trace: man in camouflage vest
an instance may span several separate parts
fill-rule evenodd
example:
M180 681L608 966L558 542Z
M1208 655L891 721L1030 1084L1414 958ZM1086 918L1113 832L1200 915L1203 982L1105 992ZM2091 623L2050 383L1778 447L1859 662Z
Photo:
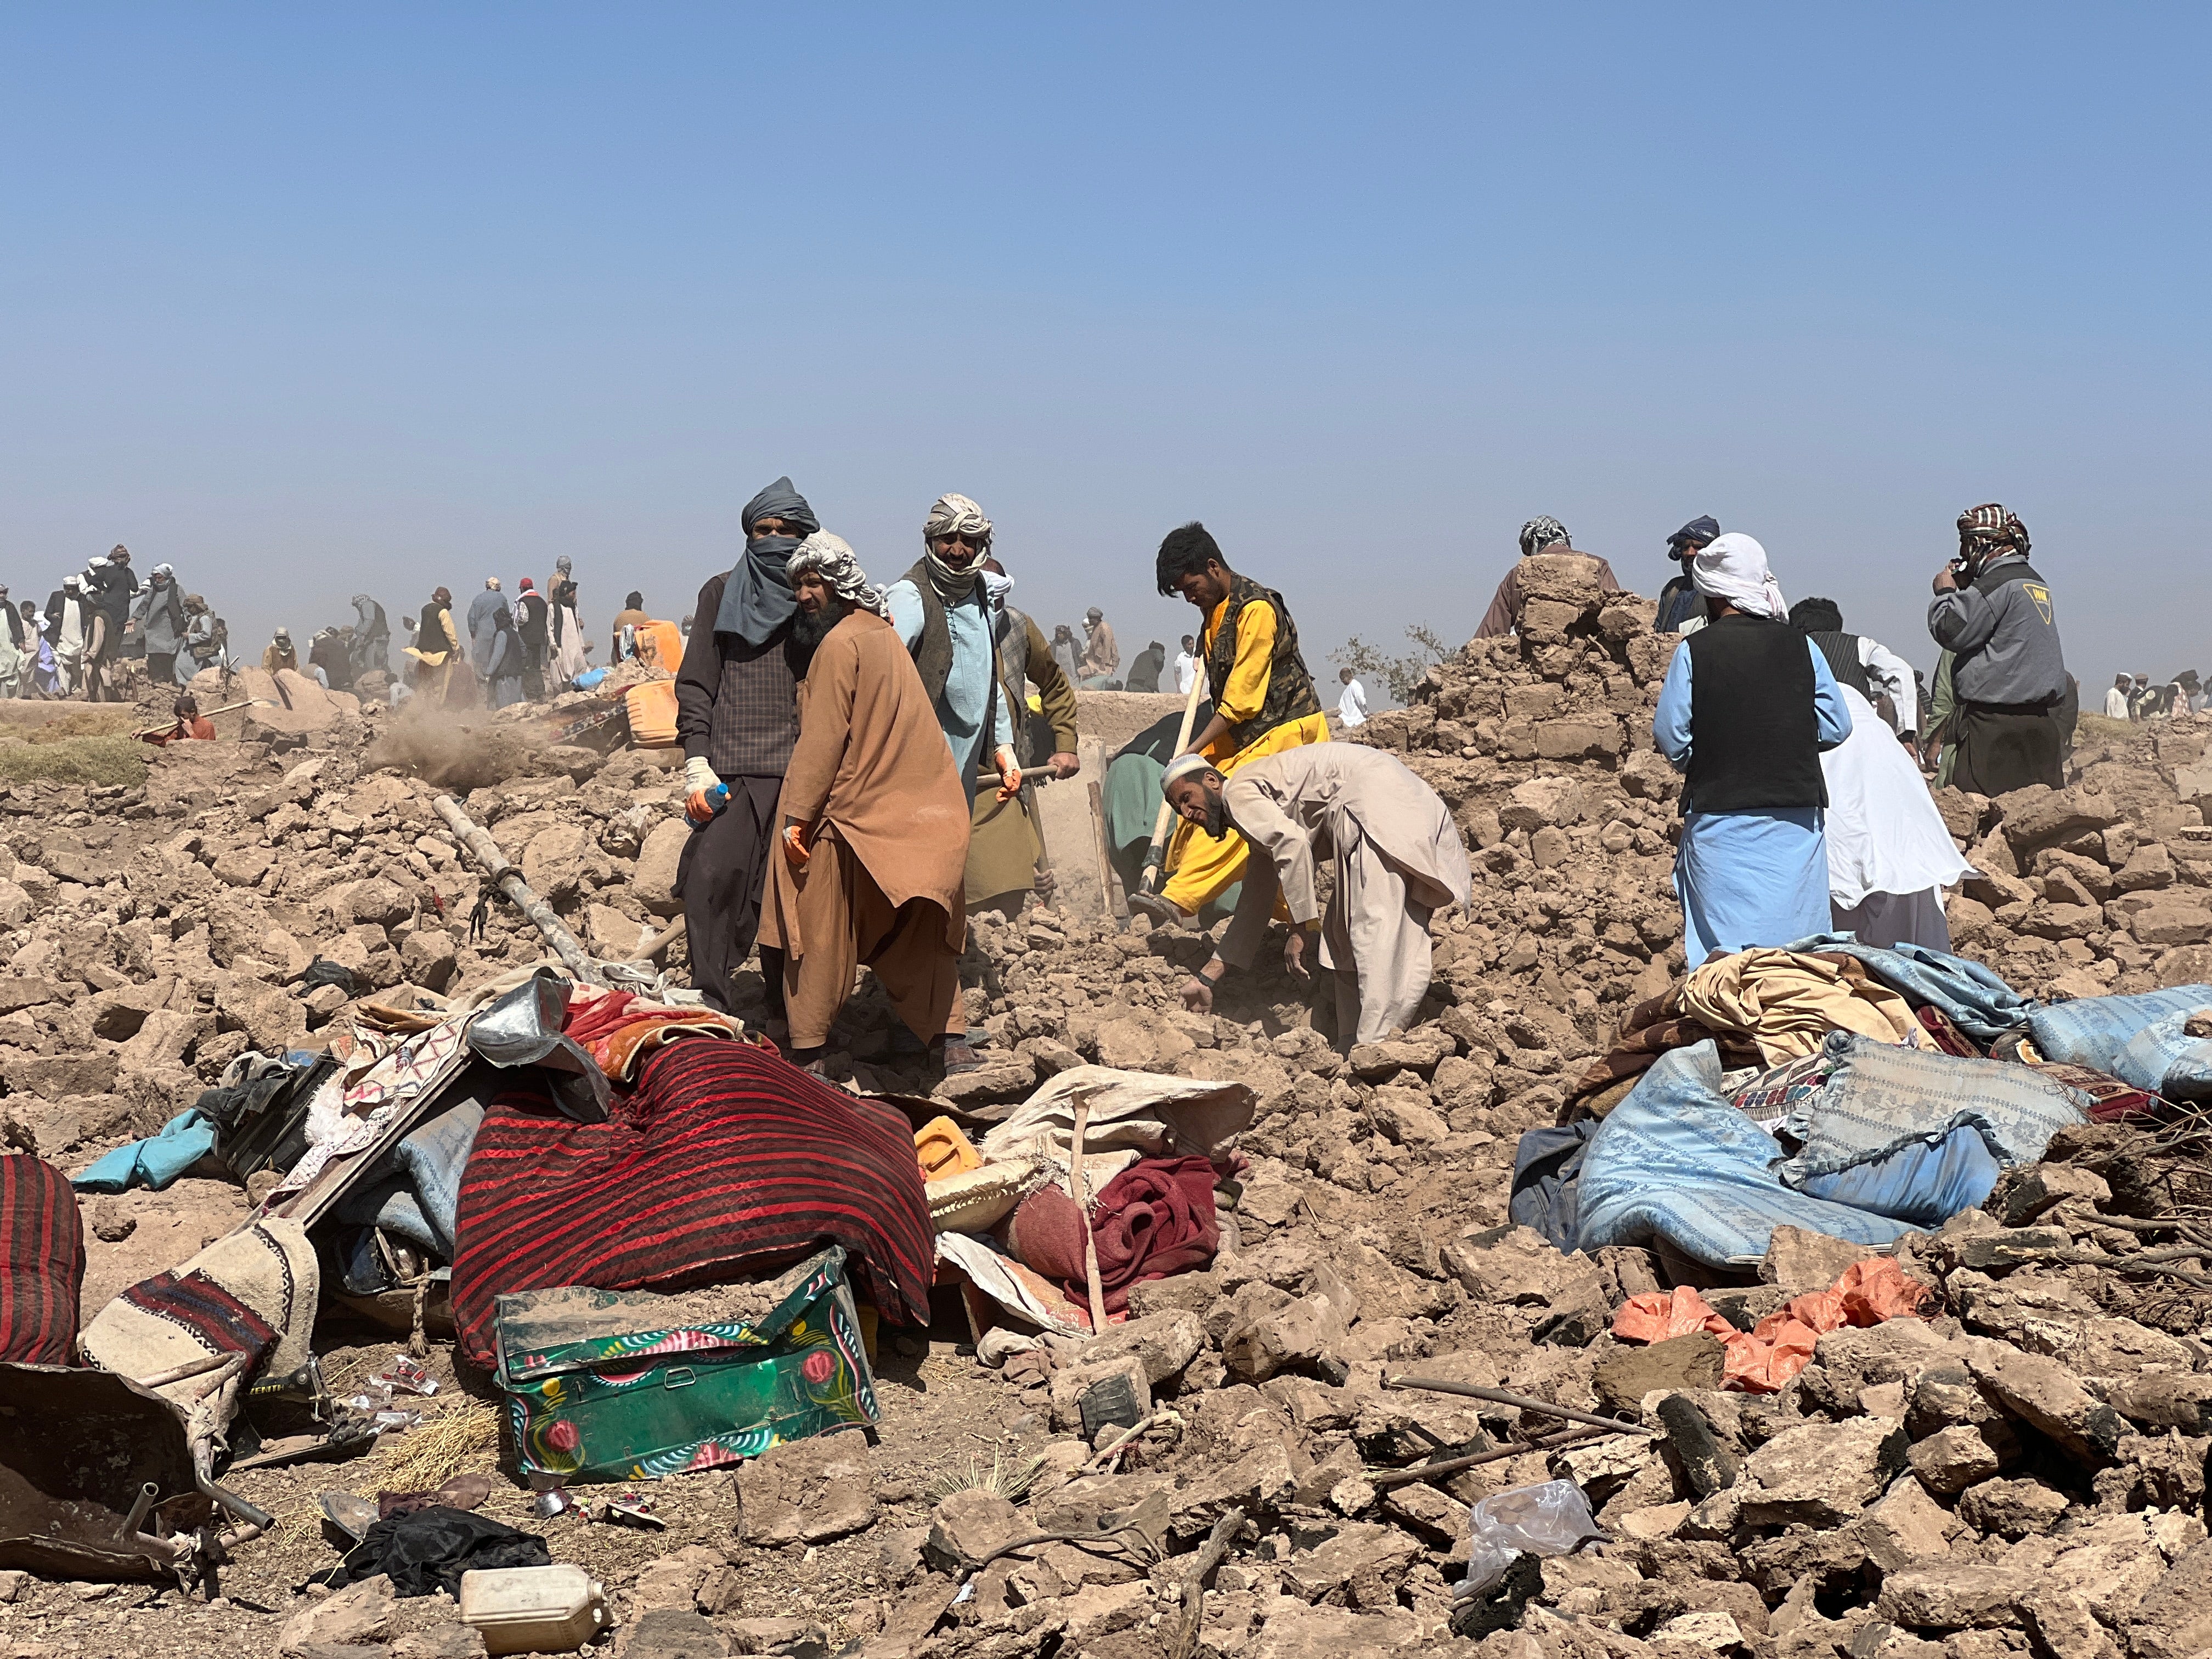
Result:
M1157 585L1163 596L1180 595L1198 609L1203 623L1196 642L1213 711L1182 752L1200 754L1225 777L1255 759L1329 738L1327 719L1300 652L1295 624L1280 594L1226 567L1211 532L1195 520L1170 532L1158 551ZM1213 836L1204 825L1183 823L1166 851L1166 879L1158 894L1133 894L1130 903L1158 921L1186 921L1241 878L1248 854L1244 842L1231 830Z

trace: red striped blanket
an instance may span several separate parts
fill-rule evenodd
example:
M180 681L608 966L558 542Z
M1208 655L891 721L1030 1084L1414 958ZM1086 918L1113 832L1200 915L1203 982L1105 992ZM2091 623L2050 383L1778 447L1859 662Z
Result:
M700 1037L672 1042L641 1062L635 1091L614 1101L615 1121L585 1126L551 1113L539 1091L517 1091L495 1101L477 1133L459 1190L452 1297L463 1352L485 1367L494 1363L493 1300L500 1295L574 1284L611 1290L670 1291L774 1273L833 1241L845 1247L854 1283L891 1324L927 1323L934 1242L910 1127L894 1109L871 1104L806 1075L769 1051L740 1042Z
M80 1296L86 1260L79 1210L69 1179L52 1166L31 1155L0 1155L0 1360L60 1365L74 1364Z

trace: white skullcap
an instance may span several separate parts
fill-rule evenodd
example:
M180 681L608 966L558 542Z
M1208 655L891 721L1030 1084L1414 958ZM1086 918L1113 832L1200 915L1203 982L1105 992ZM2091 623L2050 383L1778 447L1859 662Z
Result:
M1194 752L1180 756L1171 762L1164 771L1161 784L1164 799L1167 791L1175 782L1199 773L1217 769L1202 754Z

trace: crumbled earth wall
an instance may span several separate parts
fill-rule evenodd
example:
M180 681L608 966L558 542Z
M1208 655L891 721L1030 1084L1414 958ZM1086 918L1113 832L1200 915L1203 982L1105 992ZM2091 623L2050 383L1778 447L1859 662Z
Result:
M1212 1268L1137 1290L1132 1325L1100 1340L975 1357L950 1309L930 1344L887 1340L881 1444L841 1437L777 1449L742 1472L661 1483L677 1524L662 1538L491 1506L607 1578L623 1654L828 1652L855 1639L866 1655L1352 1656L1484 1651L1488 1659L1610 1659L1736 1653L1779 1659L2182 1659L2212 1649L2212 1550L2203 1523L2212 1430L2212 1276L2174 1212L2212 1214L2201 1139L2085 1128L1900 1260L1934 1294L1930 1319L1834 1333L1779 1395L1717 1394L1700 1352L1637 1350L1607 1331L1620 1301L1671 1282L1647 1250L1568 1256L1503 1222L1516 1136L1549 1121L1627 1004L1680 972L1680 921L1669 881L1677 781L1650 746L1650 715L1673 641L1650 633L1649 601L1598 593L1577 563L1534 559L1523 636L1470 644L1358 738L1400 753L1451 803L1477 866L1472 911L1437 921L1437 985L1413 1030L1340 1055L1274 961L1226 982L1210 1017L1184 1012L1176 990L1210 947L1195 932L1102 927L1048 909L975 923L963 976L993 1063L935 1091L969 1104L1010 1100L1081 1061L1249 1082L1261 1097L1241 1196ZM427 803L459 744L422 729L378 742L374 711L318 730L165 751L131 793L23 786L0 804L13 872L0 860L0 1136L72 1168L164 1121L246 1046L301 1042L345 1015L342 994L298 987L313 957L343 962L368 988L453 991L544 954L534 931L502 903L470 935L478 879ZM1984 874L1951 904L1959 944L2032 994L2086 994L2212 978L2209 723L2180 722L2081 750L2068 789L1937 801ZM601 954L624 957L672 916L681 791L665 755L518 746L466 798L470 811ZM465 1651L449 1608L293 1600L275 1586L218 1608L0 1576L0 1639L28 1652L270 1650ZM1563 1559L1522 1561L1492 1596L1454 1608L1474 1502L1556 1476L1578 1482L1613 1541ZM228 1188L190 1212L177 1194L97 1200L87 1308L234 1224L245 1200ZM1550 1432L1557 1422L1511 1407L1383 1386L1407 1371L1638 1418L1664 1439L1612 1438L1397 1484L1380 1471ZM1740 1326L1832 1279L1858 1251L1785 1234L1759 1274L1705 1294ZM830 1066L856 1085L927 1093L933 1079L888 1060L889 1009L866 986L840 1023ZM1079 1432L1083 1387L1128 1373L1162 1416L1104 1472ZM1216 1523L1242 1510L1206 1586L1195 1647L1179 1644L1187 1579ZM1018 1500L976 1488L994 1455L1034 1476ZM304 1570L331 1558L309 1528L240 1551L295 1549ZM963 1576L1005 1541L1040 1532L1066 1536L990 1562L956 1600ZM339 1463L303 1481L373 1492L374 1472Z

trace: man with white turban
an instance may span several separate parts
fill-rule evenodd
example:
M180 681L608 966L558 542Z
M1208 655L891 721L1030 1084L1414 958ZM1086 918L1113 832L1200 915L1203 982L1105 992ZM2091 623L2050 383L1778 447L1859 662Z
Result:
M1014 744L1016 711L1009 707L998 672L992 612L983 567L992 540L993 525L973 500L957 494L942 496L933 506L923 526L924 555L884 595L887 615L914 660L969 800L974 802L979 774L995 773L1007 799L1020 789L1020 764Z
M1183 1006L1195 1013L1212 1011L1213 988L1230 966L1249 969L1279 901L1289 919L1284 965L1295 980L1310 977L1308 946L1316 945L1319 964L1333 972L1338 1042L1342 1047L1381 1041L1412 1024L1431 980L1430 917L1437 908L1469 902L1472 878L1464 841L1445 803L1395 755L1366 745L1334 742L1300 746L1252 761L1228 777L1200 754L1181 755L1163 773L1162 794L1181 817L1218 836L1232 827L1259 855L1248 860L1237 910L1212 958L1182 988ZM1320 900L1317 866L1326 859L1334 878L1325 908Z
M759 931L764 961L772 951L780 964L793 1063L818 1070L860 963L866 963L904 1024L909 1053L930 1052L949 1073L974 1069L957 966L966 933L962 878L969 845L969 800L939 728L937 712L899 635L880 613L881 599L841 538L817 531L791 556L786 571L797 610L790 623L799 674L799 734L778 798L781 857L773 860Z
M1690 562L1692 581L1706 600L1711 620L1675 649L1655 714L1652 731L1659 750L1686 775L1674 880L1683 909L1686 967L1694 971L1712 954L1783 945L1829 929L1831 894L1823 811L1828 803L1820 757L1850 735L1852 719L1820 647L1786 622L1786 605L1758 541L1731 532L1698 550Z

